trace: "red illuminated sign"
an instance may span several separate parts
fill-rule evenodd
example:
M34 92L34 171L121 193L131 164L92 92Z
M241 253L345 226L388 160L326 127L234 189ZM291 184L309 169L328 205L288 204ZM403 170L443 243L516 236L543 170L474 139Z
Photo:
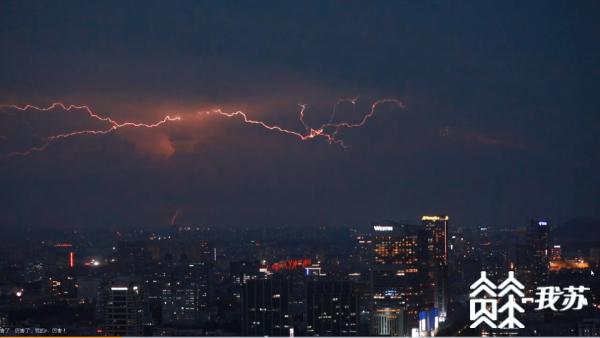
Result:
M312 263L311 259L289 259L291 260L282 261L274 263L271 266L271 270L275 271L288 270L293 270L310 266Z

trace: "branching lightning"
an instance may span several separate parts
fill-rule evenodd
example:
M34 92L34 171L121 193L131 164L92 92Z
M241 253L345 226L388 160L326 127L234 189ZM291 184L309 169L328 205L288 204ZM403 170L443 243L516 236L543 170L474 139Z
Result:
M168 122L181 120L180 116L172 117L168 115L156 122L150 124L146 123L132 122L128 121L120 123L113 119L101 116L93 111L89 106L83 105L68 105L58 102L56 102L47 107L40 107L28 104L24 106L10 105L3 105L2 108L10 108L22 111L30 110L43 111L50 111L58 107L65 111L78 110L83 110L93 119L109 123L110 127L106 129L94 130L81 130L65 133L53 135L46 137L44 143L38 146L32 147L24 151L15 151L0 156L0 159L17 156L26 156L32 153L43 151L51 144L57 140L86 135L104 135L115 131L121 128L131 127L138 128L156 128Z
M323 138L330 144L336 144L344 148L348 147L339 136L339 131L345 128L355 128L362 127L375 113L378 106L384 104L392 104L400 108L404 108L404 104L396 99L381 99L374 102L368 112L357 122L335 122L336 114L339 105L343 103L350 103L355 109L358 98L339 99L334 106L329 120L316 128L311 127L305 120L306 104L300 104L299 119L304 128L304 133L285 128L281 126L250 118L246 113L240 110L232 112L225 112L221 109L199 112L195 114L213 114L229 118L241 117L244 123L258 126L268 130L293 136L303 141L319 138ZM0 156L0 159L17 156L24 156L43 151L54 142L63 139L87 135L105 135L122 128L155 128L167 123L184 120L181 116L174 116L167 115L162 119L153 123L144 123L127 121L119 122L109 117L98 114L86 105L67 105L60 102L56 102L46 107L41 107L29 104L23 106L13 105L2 105L0 108L13 109L20 111L32 110L41 112L53 110L59 108L65 111L73 110L86 112L89 118L110 124L107 129L96 129L80 130L48 136L41 145L35 146L23 151L14 151Z
M305 128L305 132L301 133L296 131L284 128L278 125L271 125L259 120L250 119L247 114L242 111L237 111L229 113L224 112L220 109L198 113L211 114L218 114L227 117L234 117L238 116L242 118L245 123L256 125L268 130L275 131L291 135L296 137L303 141L309 140L319 137L325 138L331 144L338 144L344 148L348 147L342 139L338 138L338 132L343 128L355 128L363 126L375 113L378 106L387 103L394 104L400 108L404 108L404 104L400 101L396 99L384 99L378 100L373 103L369 112L358 122L340 122L334 123L335 113L338 105L344 102L349 102L355 105L357 101L357 97L352 99L340 99L334 106L333 112L330 118L329 122L323 124L317 128L312 128L305 122L304 118L307 105L300 104L299 120Z

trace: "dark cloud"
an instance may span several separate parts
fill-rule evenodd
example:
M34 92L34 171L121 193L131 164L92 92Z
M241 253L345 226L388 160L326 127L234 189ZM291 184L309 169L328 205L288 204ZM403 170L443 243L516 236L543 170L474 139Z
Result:
M90 136L59 140L40 153L0 161L0 226L8 228L24 225L89 226L167 224L176 209L181 209L181 221L222 225L292 224L363 224L375 218L415 219L422 213L446 212L458 223L517 223L541 215L560 221L576 215L597 216L599 196L598 84L600 61L598 5L594 3L532 2L526 4L514 2L415 3L315 2L299 6L275 2L179 3L143 2L4 2L0 3L0 94L0 103L45 105L55 101L91 105L97 112L120 121L133 120L152 124L167 114L182 116L186 119L153 129L124 128L104 136ZM406 110L384 105L364 127L340 132L350 149L344 150L321 139L300 142L298 138L244 124L240 118L195 114L209 109L244 110L249 116L301 132L304 128L298 120L298 103L309 104L305 121L316 127L329 120L336 100L360 96L357 107L342 103L335 119L358 122L375 99L389 97L404 100ZM3 108L0 114L0 152L5 153L41 144L46 136L82 128L103 128L108 125L73 111L23 112Z

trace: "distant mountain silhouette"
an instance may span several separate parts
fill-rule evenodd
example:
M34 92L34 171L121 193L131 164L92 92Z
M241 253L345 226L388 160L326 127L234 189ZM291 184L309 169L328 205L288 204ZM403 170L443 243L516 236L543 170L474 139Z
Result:
M560 244L569 249L574 250L572 249L588 250L592 247L600 247L600 218L584 217L578 217L572 219L561 225L551 230L551 234L552 242Z

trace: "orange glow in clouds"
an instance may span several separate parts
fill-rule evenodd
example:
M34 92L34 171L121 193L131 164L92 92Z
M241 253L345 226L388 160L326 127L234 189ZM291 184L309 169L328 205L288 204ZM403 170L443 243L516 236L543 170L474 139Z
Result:
M173 117L166 115L163 119L151 124L145 123L127 121L120 123L108 117L103 117L91 110L91 108L85 105L68 105L58 102L56 102L45 108L28 104L24 106L10 105L1 107L10 108L22 111L30 110L45 111L49 111L58 107L66 111L77 110L83 110L93 119L109 123L110 127L106 129L96 130L80 130L72 132L54 135L47 137L44 142L39 146L33 147L23 151L17 151L6 154L0 156L2 158L17 156L26 156L32 153L45 150L51 144L57 140L86 135L104 135L115 131L121 128L131 127L132 128L155 128L169 122L182 120L179 116Z
M305 129L304 133L284 128L284 127L259 120L251 119L244 111L225 112L220 109L199 112L195 114L214 114L228 118L239 117L247 124L255 125L267 130L293 136L302 141L319 138L323 138L330 144L336 144L348 148L338 136L339 131L345 128L357 128L363 126L375 113L378 106L382 104L392 104L400 108L404 108L403 103L396 99L383 99L375 101L368 112L357 122L333 122L338 104L348 102L355 106L358 98L351 99L341 99L334 105L333 112L328 122L323 124L316 128L309 126L303 118L308 105L300 105L299 119ZM59 109L66 111L84 111L91 119L100 121L108 124L106 129L85 129L49 136L44 139L43 143L23 151L13 151L6 154L0 155L0 159L17 156L25 156L42 151L56 141L64 139L87 135L105 135L122 128L140 129L140 133L145 129L157 128L167 123L184 120L181 116L173 116L168 115L153 123L145 123L130 121L119 122L109 117L103 116L93 111L88 105L67 105L60 102L56 102L46 107L40 107L29 104L23 106L13 105L5 105L0 108L24 111L32 110L41 112ZM145 137L148 135L140 134L145 142L136 142L135 136L131 140L138 152L165 157L171 156L175 150L166 133L160 133L159 137Z

